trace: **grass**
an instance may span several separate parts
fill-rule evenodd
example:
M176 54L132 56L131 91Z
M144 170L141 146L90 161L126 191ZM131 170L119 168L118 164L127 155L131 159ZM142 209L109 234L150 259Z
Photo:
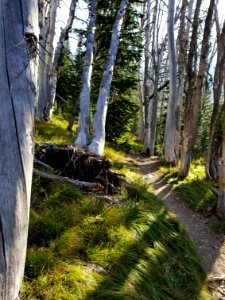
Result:
M211 207L215 201L215 197L213 193L210 189L210 181L206 180L205 173L204 163L200 160L195 160L191 165L190 170L188 176L184 179L180 178L178 172L176 168L170 168L163 166L160 168L160 172L164 175L165 180L172 184L174 188L181 196L185 200L189 207L195 211L202 212L207 211L207 209Z
M70 144L73 142L74 138L74 132L76 128L77 124L76 126L75 124L72 131L67 130L68 122L60 115L53 115L52 120L51 122L47 122L38 120L35 121L35 140L38 144L40 142L44 143L61 144Z
M130 183L130 187L122 190L119 194L115 195L116 201L110 206L95 195L89 196L83 194L73 187L34 176L32 192L32 207L30 221L28 247L25 275L23 286L23 299L30 300L42 299L49 300L99 299L174 300L205 300L212 299L205 284L206 275L201 265L201 261L184 229L170 213L165 208L163 204L152 192L138 174L131 171L125 166L125 155L114 150L107 148L106 155L112 159L114 168L121 172L125 172Z

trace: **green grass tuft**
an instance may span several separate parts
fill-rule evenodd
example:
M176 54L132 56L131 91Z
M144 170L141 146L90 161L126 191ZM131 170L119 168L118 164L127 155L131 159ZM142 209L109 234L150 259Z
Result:
M192 163L188 176L184 179L180 178L178 173L175 168L161 167L160 170L164 176L165 180L173 185L175 191L177 191L190 207L195 211L207 211L208 208L211 207L215 200L215 197L213 193L210 189L210 182L206 180L205 173L205 169L202 161L196 161Z

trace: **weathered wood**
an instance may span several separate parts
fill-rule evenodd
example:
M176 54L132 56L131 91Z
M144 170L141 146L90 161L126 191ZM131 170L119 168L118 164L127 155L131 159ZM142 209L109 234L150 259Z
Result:
M34 174L38 175L38 176L50 179L72 184L76 186L85 187L92 187L96 186L96 183L94 183L82 181L75 180L70 178L56 175L43 172L34 168L33 170Z
M167 34L168 32L168 44L169 66L170 80L169 99L167 113L165 130L164 149L165 161L174 166L178 163L177 162L175 152L175 146L176 124L176 115L177 93L177 86L176 88L177 80L177 64L175 44L174 31L174 18L175 0L169 0L168 5Z
M108 106L108 100L112 79L115 62L119 44L119 38L121 30L123 19L126 9L128 1L126 0L122 0L113 26L110 47L104 68L103 76L101 82L97 104L96 111L94 118L94 123L93 127L94 135L92 142L89 147L90 151L96 154L102 155L104 150L105 144L105 128L106 118Z
M4 0L0 0L0 9L1 13L0 18L0 64L1 68L0 77L1 86L0 93L0 204L0 299L9 300L14 300L18 297L21 286L25 263L27 239L32 175L33 171L33 119L36 88L36 79L31 71L33 61L35 60L37 55L38 27L38 14L37 1L33 0L22 0L18 1Z
M82 86L79 98L80 104L80 108L78 128L77 135L76 139L74 143L76 145L84 146L84 147L88 145L89 141L90 111L90 97L91 85L92 67L94 52L94 35L96 24L96 11L97 1L93 0L91 2L90 15L89 17L90 19L87 32L87 41L86 52L84 61L84 65L82 75Z

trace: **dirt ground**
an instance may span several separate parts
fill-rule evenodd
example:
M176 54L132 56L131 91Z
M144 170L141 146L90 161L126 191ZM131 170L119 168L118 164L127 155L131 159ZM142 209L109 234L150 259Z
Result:
M203 265L208 275L208 280L210 284L213 296L214 296L215 300L225 300L225 236L220 234L216 234L210 229L209 224L213 216L206 217L194 212L188 208L179 196L172 190L172 186L163 180L161 175L158 170L159 164L159 160L157 159L139 156L134 158L136 162L135 164L142 174L147 183L151 184L154 190L154 193L163 200L168 210L175 214L177 218L185 227L190 237L196 246L202 259Z

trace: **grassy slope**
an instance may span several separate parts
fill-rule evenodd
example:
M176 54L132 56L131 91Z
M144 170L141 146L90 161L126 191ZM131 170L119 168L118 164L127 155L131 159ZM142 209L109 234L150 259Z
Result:
M195 211L203 212L207 210L208 208L212 206L215 201L215 197L213 193L210 189L210 181L206 180L204 162L201 160L195 160L191 165L190 170L188 176L184 179L180 178L176 168L161 167L160 170L166 180L173 185L175 190L179 193L189 206Z
M85 196L73 187L34 177L29 235L29 247L27 257L23 299L66 299L147 299L178 300L211 299L204 284L206 275L201 266L200 261L191 242L187 236L184 230L171 214L166 211L161 201L155 197L138 175L128 170L124 164L125 158L122 153L115 152L107 147L106 155L116 162L115 166L122 172L126 172L127 177L132 183L132 187L128 190L123 190L116 198L113 205L108 205L94 196ZM66 126L61 119L59 128ZM42 124L38 124L39 140L41 140L39 128ZM45 124L45 126L54 128L53 124ZM43 141L47 141L45 136L42 136ZM53 142L57 142L55 136Z

